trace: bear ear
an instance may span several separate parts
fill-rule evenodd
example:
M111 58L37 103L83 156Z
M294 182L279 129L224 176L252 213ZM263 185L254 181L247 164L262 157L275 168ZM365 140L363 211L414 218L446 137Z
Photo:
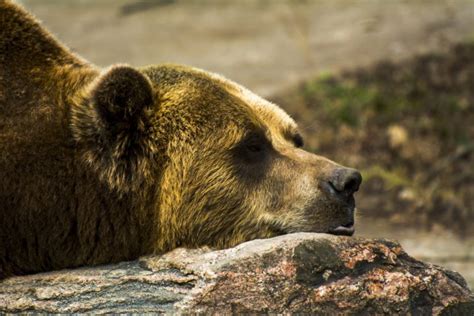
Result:
M137 70L128 66L115 66L102 74L80 93L73 101L71 121L71 129L85 160L99 175L101 179L120 191L128 191L139 188L149 178L155 149L152 139L152 108L155 102L152 86L148 78Z
M110 133L119 132L123 129L134 129L145 109L153 104L153 94L151 85L148 79L138 71L128 66L116 66L108 71L100 77L92 88L90 96L90 101L95 108L100 119L104 123L104 127L108 129Z

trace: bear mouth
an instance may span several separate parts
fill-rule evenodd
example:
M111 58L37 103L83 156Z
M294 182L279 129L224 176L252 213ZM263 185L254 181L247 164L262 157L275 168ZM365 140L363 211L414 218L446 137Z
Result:
M352 236L355 232L355 226L353 221L344 225L340 225L325 232L324 233L335 235L346 236ZM278 236L287 234L299 232L299 230L292 231L284 229L285 228L279 227L274 226L270 228L274 235Z
M353 235L355 231L354 222L352 221L348 223L343 225L340 225L328 231L329 234L338 235L351 236Z

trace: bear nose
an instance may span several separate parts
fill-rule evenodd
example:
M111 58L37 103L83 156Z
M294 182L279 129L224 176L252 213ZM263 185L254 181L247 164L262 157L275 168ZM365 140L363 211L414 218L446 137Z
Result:
M357 170L349 168L338 168L333 172L332 176L328 181L332 188L338 193L348 197L358 190L360 185L362 181L362 176Z

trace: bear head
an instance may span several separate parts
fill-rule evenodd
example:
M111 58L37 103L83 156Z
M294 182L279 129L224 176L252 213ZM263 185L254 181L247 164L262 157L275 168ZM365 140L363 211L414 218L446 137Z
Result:
M155 235L154 248L159 252L179 246L208 246L220 248L228 247L247 240L295 232L315 232L352 235L354 231L355 194L362 180L360 173L302 149L303 140L293 119L277 106L257 96L241 86L218 75L190 67L173 65L153 66L137 69L120 64L104 71L76 97L71 115L73 134L81 149L81 154L88 166L94 169L101 180L122 196L140 196L141 192L149 191L154 198L148 207L153 209L153 218L148 219L154 226Z

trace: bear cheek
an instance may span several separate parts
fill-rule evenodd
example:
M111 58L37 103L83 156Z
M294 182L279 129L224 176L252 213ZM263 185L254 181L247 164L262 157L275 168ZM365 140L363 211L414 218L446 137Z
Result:
M311 178L311 176L301 172L290 172L289 168L285 168L285 166L280 166L273 169L270 176L267 177L266 181L261 185L260 198L265 204L264 208L268 213L273 215L293 229L301 226L301 221L304 221L303 214L308 205L312 204L315 198L316 193L314 188L316 188L315 183Z
M273 212L279 215L281 220L285 222L291 231L301 231L326 232L332 224L334 215L331 214L336 212L336 207L321 190L319 184L320 180L317 171L309 165L304 163L298 164L293 163L291 171L288 167L275 171L279 176L281 185L269 187L278 187L282 188L271 193L273 204L278 207L273 208Z

